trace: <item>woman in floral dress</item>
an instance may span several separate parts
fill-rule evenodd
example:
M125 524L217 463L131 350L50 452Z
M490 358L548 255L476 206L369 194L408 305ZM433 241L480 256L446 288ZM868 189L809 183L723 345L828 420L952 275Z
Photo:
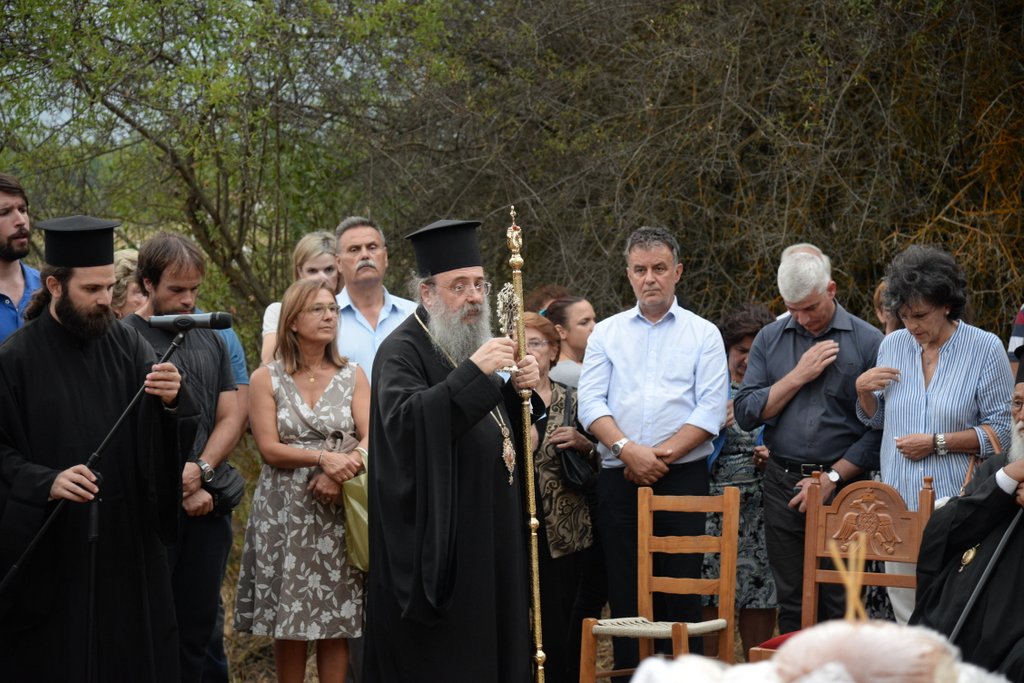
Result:
M738 550L736 608L739 612L739 632L745 652L771 637L775 627L777 601L775 584L768 564L765 543L762 498L762 472L767 455L767 448L757 443L758 432L745 432L732 420L732 403L730 399L727 421L715 443L716 449L713 459L709 458L711 495L720 495L726 485L740 488L741 501ZM746 372L748 354L757 331L775 319L763 305L745 305L730 313L719 325L726 348L731 382L731 392L737 391ZM705 560L705 576L716 577L719 573L719 556L708 554ZM721 535L721 516L708 514L708 534Z
M304 681L308 642L315 641L319 681L344 681L348 663L348 638L362 635L363 573L347 565L341 483L362 472L368 431L369 385L363 370L339 356L335 342L338 310L330 284L321 280L302 280L291 285L283 297L274 360L252 374L250 393L252 431L264 462L247 523L234 621L236 630L273 637L278 681Z

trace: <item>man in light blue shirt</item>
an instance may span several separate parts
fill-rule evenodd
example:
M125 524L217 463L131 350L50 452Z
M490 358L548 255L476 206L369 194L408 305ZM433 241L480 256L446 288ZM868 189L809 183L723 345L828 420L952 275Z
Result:
M24 324L23 313L34 291L40 287L39 271L25 265L20 260L29 254L30 219L28 213L28 200L26 192L18 180L12 176L0 172L0 342Z
M383 233L371 219L353 216L343 220L336 229L338 241L337 256L339 270L344 280L344 287L336 298L340 309L338 343L340 353L363 367L369 378L376 350L387 336L417 308L414 302L390 294L382 284L388 263L387 249Z
M706 459L713 449L711 441L725 421L729 386L727 359L721 335L714 325L677 305L674 291L682 273L677 240L665 229L644 227L631 234L626 246L627 275L637 297L637 306L598 323L588 342L578 390L580 423L597 437L602 468L598 480L596 529L604 548L608 577L609 600L613 617L637 615L636 503L638 486L651 486L659 495L705 495L709 492ZM700 602L695 597L655 596L655 619L700 621ZM675 515L656 521L656 533L669 535L703 535L704 515ZM702 557L695 555L654 558L666 572L679 577L700 578ZM616 669L634 667L639 657L635 639L614 644Z

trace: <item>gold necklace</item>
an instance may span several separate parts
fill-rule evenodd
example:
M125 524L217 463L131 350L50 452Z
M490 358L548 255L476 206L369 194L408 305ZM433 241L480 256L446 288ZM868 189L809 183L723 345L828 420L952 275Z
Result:
M509 485L513 485L513 477L516 461L516 452L511 437L511 432L497 408L493 408L489 413L499 428L502 436L502 458L509 474L507 482ZM457 365L452 357L444 350L437 346L436 341L423 321L419 318L418 313L414 312L414 316L423 329L431 340L435 342L435 347L438 348L453 367L457 367Z
M304 366L309 373L309 382L312 383L316 382L317 378L316 373L323 369L323 361L315 368L311 366Z

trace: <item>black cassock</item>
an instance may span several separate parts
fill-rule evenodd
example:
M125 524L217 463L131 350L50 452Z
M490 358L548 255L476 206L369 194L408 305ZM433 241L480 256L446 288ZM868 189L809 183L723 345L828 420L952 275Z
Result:
M490 410L495 409L515 436L519 431L521 403L509 386L501 387L468 360L454 368L434 347L415 316L411 316L380 345L373 367L369 475L371 565L368 575L364 683L435 681L478 683L524 683L532 678L530 636L527 546L521 465L517 464L512 485L502 455L502 434ZM416 313L426 323L427 315L421 306Z
M964 496L953 499L933 513L925 532L917 566L918 586L916 606L909 623L927 626L949 636L1002 536L1020 507L1014 502L1014 496L1004 493L996 483L994 473L1006 463L1005 456L992 456L978 469ZM964 660L991 671L998 671L1014 681L1024 681L1024 593L1021 589L1024 578L1024 521L1013 533L961 631L956 643L961 649ZM974 559L965 564L964 552L975 547Z
M50 487L58 472L87 460L137 391L157 356L137 332L115 322L103 337L89 342L79 341L45 311L0 346L0 572L6 574L57 503L47 501ZM158 397L146 395L109 444L97 468L103 475L95 588L98 681L178 681L177 635L164 543L174 539L180 502L180 473L196 420L185 392L180 393L176 415L164 410ZM86 679L89 555L86 538L89 505L69 502L30 559L21 566L11 592L0 597L0 679L7 681L81 681Z

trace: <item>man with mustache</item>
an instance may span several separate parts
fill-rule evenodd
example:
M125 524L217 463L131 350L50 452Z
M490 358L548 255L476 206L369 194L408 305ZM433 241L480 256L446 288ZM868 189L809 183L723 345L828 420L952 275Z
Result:
M596 436L602 465L597 484L597 529L605 553L609 601L613 618L637 615L637 488L650 485L657 495L708 495L709 485L707 457L714 450L711 441L725 421L729 387L727 359L722 337L715 325L678 305L674 291L683 271L677 239L664 228L642 227L631 234L626 243L627 276L638 301L635 307L599 322L589 339L578 390L580 423ZM657 596L654 607L657 620L700 621L700 596ZM703 535L706 521L703 514L666 515L654 522L658 535ZM686 578L700 578L703 557L699 555L658 556L659 573ZM615 669L634 667L639 655L636 639L614 639Z
M153 348L134 330L116 321L110 305L114 276L113 228L119 223L80 215L41 223L45 233L44 287L37 291L25 314L29 321L0 347L0 575L18 561L20 569L0 598L0 678L11 681L178 681L176 629L165 545L175 540L180 500L180 471L194 434L195 413L173 362L158 364ZM91 469L84 465L144 384L146 390L139 404L114 433ZM60 500L64 507L31 555L19 562L21 554ZM90 546L90 512L98 512L98 539Z
M409 235L416 255L418 277L412 283L421 305L382 343L373 365L369 460L370 544L363 679L367 683L422 681L526 683L532 679L528 615L529 605L526 516L523 507L523 469L515 443L520 435L521 400L516 390L534 388L540 378L537 362L530 354L516 362L514 342L507 338L491 338L487 283L475 231L480 222L441 220ZM508 382L497 371L510 366L519 367Z
M0 342L24 324L23 315L33 293L41 284L39 271L26 265L21 261L29 252L30 219L28 213L29 202L25 191L17 179L11 175L0 173Z
M952 499L934 512L925 530L917 567L918 584L916 606L909 623L931 627L947 636L951 634L982 574L992 562L994 551L1024 502L1024 366L1019 365L1011 403L1012 416L1011 447L1010 452L989 457L977 470L963 496ZM1019 584L1024 572L1024 526L1023 522L1013 531L954 644L961 648L963 660L1004 675L1011 681L1024 681L1024 620L1020 620Z
M336 227L338 268L345 286L336 298L339 308L337 341L340 353L368 370L372 367L376 351L385 338L416 309L416 303L393 295L382 284L388 265L388 253L383 233L372 219L352 215L344 220Z

